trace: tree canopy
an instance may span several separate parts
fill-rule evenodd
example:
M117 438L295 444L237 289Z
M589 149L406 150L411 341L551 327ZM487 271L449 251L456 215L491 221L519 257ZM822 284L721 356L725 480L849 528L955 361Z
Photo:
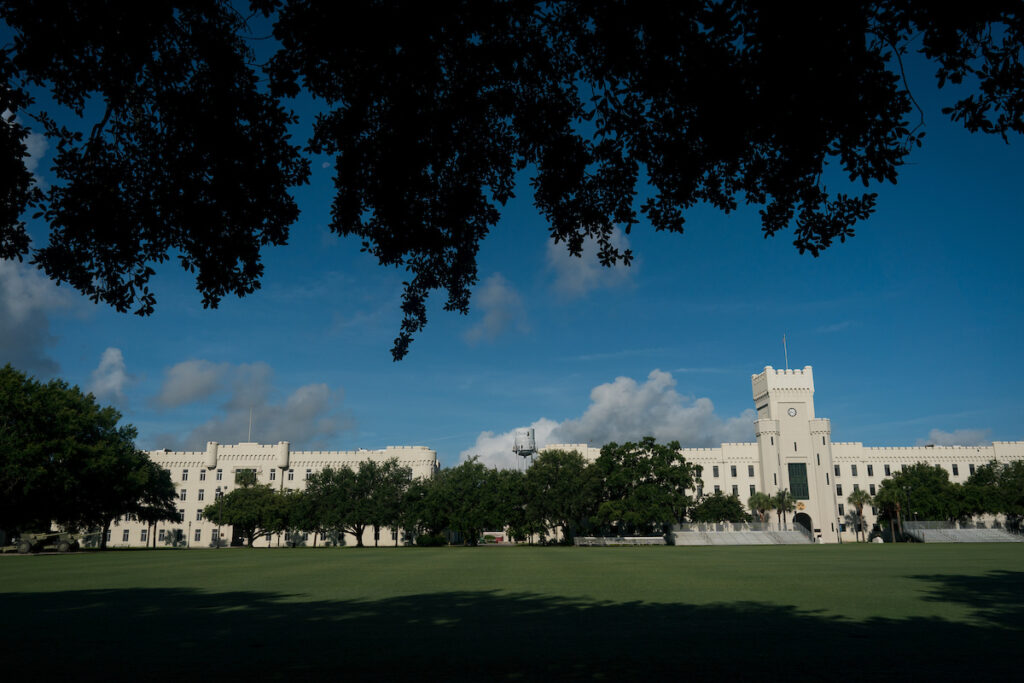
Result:
M903 56L916 51L934 65L937 86L957 85L944 112L969 130L1002 135L1024 132L1024 23L1020 3L1007 0L956 6L916 0L839 3L764 3L747 0L689 0L671 3L472 0L442 4L372 1L312 4L301 0L251 0L248 18L230 1L129 3L11 0L0 5L5 38L0 53L0 178L0 258L29 258L52 278L122 311L153 312L152 266L175 257L194 277L205 306L216 306L226 294L245 295L260 286L262 248L286 243L299 211L290 192L309 179L310 153L331 155L335 171L330 230L356 238L380 264L405 269L404 318L392 351L399 360L426 322L426 299L434 290L446 292L445 309L466 312L477 276L476 251L516 191L516 176L528 171L535 205L553 237L578 257L587 238L597 242L602 264L629 263L633 254L614 245L613 232L644 222L654 229L682 233L687 210L704 202L728 213L744 203L759 207L765 237L791 228L796 249L814 254L853 235L855 226L875 210L875 193L838 191L825 185L831 166L855 184L896 182L900 168L925 134L903 72ZM25 161L29 134L44 133L56 148L46 187L35 183ZM299 97L319 107L302 142L292 140ZM31 245L25 219L30 211L49 228L44 243Z
M96 527L105 528L120 516L134 514L146 519L177 519L174 488L169 473L156 465L134 445L136 430L132 425L118 425L122 415L115 409L98 405L92 395L56 379L43 384L8 365L0 369L0 528L10 531L17 530L48 529L52 521L73 529Z

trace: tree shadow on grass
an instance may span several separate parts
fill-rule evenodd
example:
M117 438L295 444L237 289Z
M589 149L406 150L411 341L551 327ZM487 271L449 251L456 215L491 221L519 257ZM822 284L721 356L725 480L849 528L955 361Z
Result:
M981 576L949 575L918 575L910 578L930 583L931 587L926 592L924 599L930 601L963 604L974 608L974 616L977 621L1004 628L1024 630L1024 572L997 570Z
M854 622L784 606L756 603L704 605L600 602L496 592L452 592L404 596L372 601L302 601L302 596L271 592L208 593L189 589L120 589L30 593L0 593L5 670L19 680L37 676L114 680L158 680L196 676L206 679L251 680L315 678L454 680L625 680L725 676L741 679L831 679L849 670L884 671L887 677L990 679L1019 671L1020 620L1009 629L1001 617L988 624L965 624L930 618ZM1020 610L1019 592L999 580L991 593L980 583L973 586L981 604L1009 590ZM974 577L923 577L944 582L936 596Z

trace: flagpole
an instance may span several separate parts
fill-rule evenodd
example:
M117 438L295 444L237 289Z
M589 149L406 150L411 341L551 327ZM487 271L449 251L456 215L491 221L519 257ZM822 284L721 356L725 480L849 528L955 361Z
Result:
M784 333L783 338L785 361L786 370L788 370L788 350L786 344L786 337Z

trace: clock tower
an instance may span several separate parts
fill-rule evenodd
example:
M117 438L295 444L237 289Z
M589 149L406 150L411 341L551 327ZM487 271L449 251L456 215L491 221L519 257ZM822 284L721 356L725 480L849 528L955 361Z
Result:
M773 495L783 488L788 490L797 503L792 519L809 529L815 537L839 534L838 503L835 492L829 420L816 418L814 413L812 368L808 365L801 370L778 370L766 365L763 372L752 376L752 390L757 416L755 426L762 476L762 490Z

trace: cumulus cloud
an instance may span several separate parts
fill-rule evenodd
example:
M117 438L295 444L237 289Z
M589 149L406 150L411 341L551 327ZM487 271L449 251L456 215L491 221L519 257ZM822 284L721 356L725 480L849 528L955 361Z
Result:
M27 152L24 161L26 169L33 174L37 183L41 183L42 179L36 174L41 160L47 150L49 145L48 141L44 135L37 133L30 133L25 141Z
M46 354L46 349L54 344L56 339L50 332L49 314L54 311L69 308L73 300L68 290L60 289L50 280L36 270L21 262L0 260L0 319L3 323L0 327L0 364L10 363L22 371L43 376L52 376L60 370L58 364Z
M480 321L465 333L465 340L472 345L484 340L490 341L495 339L505 332L514 330L523 334L529 330L525 309L521 297L500 273L496 273L487 279L474 297L474 305L483 315Z
M553 288L560 295L569 299L582 297L592 290L603 288L612 288L629 283L631 278L630 268L621 264L611 268L602 266L597 256L599 249L596 239L588 238L584 242L582 254L578 257L570 255L564 243L548 242L546 253L547 268L554 274ZM630 245L628 237L616 227L611 240L612 244L620 250L628 249Z
M551 443L588 443L596 446L611 442L636 441L645 436L653 436L661 442L677 440L685 447L714 447L724 442L752 442L755 413L751 408L735 417L722 417L716 414L711 399L683 396L675 390L676 382L670 373L655 369L643 383L627 377L618 377L612 382L598 385L590 392L590 404L580 417L558 422L543 418L529 425L535 429L538 448ZM460 454L462 460L477 454L487 464L507 468L516 461L511 452L515 428L499 434L489 431L481 432L474 445Z
M159 447L175 449L202 450L208 441L231 443L249 440L250 413L252 417L252 440L264 443L290 441L296 448L328 448L330 439L353 426L353 420L342 411L343 393L339 390L332 391L324 382L300 386L281 400L276 399L272 369L265 363L242 364L214 363L203 360L191 360L177 364L166 371L163 385L154 402L163 408L177 408L190 404L209 402L215 415L183 435L161 435Z
M922 446L928 445L945 446L982 446L991 445L990 429L960 429L949 432L938 429L932 429L926 439L918 439L915 445Z
M114 347L109 347L103 353L98 366L92 373L89 389L98 399L123 403L125 390L130 383L132 378L127 371L122 351Z

